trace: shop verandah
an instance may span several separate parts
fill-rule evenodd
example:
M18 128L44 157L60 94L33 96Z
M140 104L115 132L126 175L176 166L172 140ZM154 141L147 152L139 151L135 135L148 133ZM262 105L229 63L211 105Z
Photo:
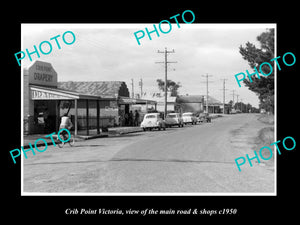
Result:
M34 113L26 117L24 114L24 134L47 134L59 131L60 117L66 114L70 117L73 124L73 130L75 135L84 136L99 135L103 131L107 131L107 127L125 126L129 124L123 124L120 120L122 114L127 113L134 109L139 109L140 116L140 120L142 120L144 115L150 107L150 109L156 109L156 102L142 99L134 99L126 97L108 98L104 98L99 96L84 94L72 91L56 88L45 87L30 85L29 89L31 105L34 109Z
M129 118L131 113L132 113L134 118L135 111L137 111L139 115L138 124L142 121L145 114L152 111L156 111L157 109L157 102L152 100L142 99L138 99L127 97L123 97L123 96L118 98L119 116L119 126L132 126L137 125L130 122L131 119Z
M105 126L110 117L100 117L100 108L105 108L106 102L111 99L104 99L98 96L88 95L56 88L43 87L30 85L30 92L33 110L34 111L33 115L24 115L24 134L45 133L57 132L59 130L60 118L66 113L70 116L73 126L74 134L78 135L82 134L89 135L89 129L96 129L98 135L100 132L100 128Z

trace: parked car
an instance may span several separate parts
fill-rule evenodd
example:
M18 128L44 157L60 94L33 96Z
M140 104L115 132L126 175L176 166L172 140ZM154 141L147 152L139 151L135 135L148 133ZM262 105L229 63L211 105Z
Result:
M197 119L195 115L191 112L187 112L182 114L183 122L185 124L189 123L194 124L198 123L197 122Z
M198 122L211 122L211 116L210 118L209 113L200 113L198 117L197 118Z
M160 113L147 113L149 114L145 114L144 118L140 126L141 127L142 127L144 131L149 130L153 130L151 129L157 128L159 130L163 129L164 130L166 129L166 125L164 120L162 118Z
M183 127L183 120L180 114L181 113L170 113L168 114L167 115L165 121L167 127L175 126L177 125L179 127Z

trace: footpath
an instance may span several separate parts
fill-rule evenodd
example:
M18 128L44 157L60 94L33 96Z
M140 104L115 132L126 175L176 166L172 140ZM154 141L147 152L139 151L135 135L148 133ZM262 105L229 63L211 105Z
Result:
M90 128L88 136L85 131L79 131L79 133L75 138L75 142L78 142L90 139L98 138L102 138L112 136L116 136L131 133L141 132L144 130L140 127L135 127L128 126L124 127L114 127L108 128L108 132L100 132L100 134L97 134L97 130L95 129L91 129ZM53 145L53 143L50 137L44 137L48 135L46 134L33 134L31 135L24 135L23 144L24 149L30 148L29 147L29 143L31 143L33 147L35 142L35 141L40 138L44 139L47 143L49 145ZM225 115L211 114L209 115L214 119ZM43 142L39 142L38 144L37 142L37 146L43 146L44 144ZM53 137L57 144L57 135L53 135Z
M130 133L140 132L144 130L140 127L111 127L113 128L108 128L108 132L101 132L98 135L96 129L93 129L89 130L89 135L88 135L83 131L75 137L75 142L78 142L90 139L97 138L102 138L112 136L120 135ZM29 143L33 144L31 145L33 146L36 140L40 138L42 138L46 141L48 145L53 145L53 143L50 137L44 137L48 135L46 134L34 134L30 135L24 135L23 144L24 149L29 148ZM57 137L57 135L53 135L54 140L56 141ZM42 146L45 144L43 143L39 143L41 144L37 144L37 146Z

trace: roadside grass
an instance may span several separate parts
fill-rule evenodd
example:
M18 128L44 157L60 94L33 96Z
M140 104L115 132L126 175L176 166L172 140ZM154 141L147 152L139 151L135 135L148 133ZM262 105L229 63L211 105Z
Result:
M271 115L263 114L258 117L258 120L266 124L267 125L263 128L259 130L257 138L257 154L261 148L265 146L271 147L273 155L270 160L261 160L261 165L265 165L264 164L269 167L270 167L270 169L274 170L274 146L271 146L269 145L275 141L274 138L275 138L274 133L274 115ZM270 152L266 149L262 151L262 156L265 158L269 158L270 156Z
M264 123L269 125L273 125L274 127L274 117L276 117L272 114L268 115L269 114L260 114L258 118L258 120Z

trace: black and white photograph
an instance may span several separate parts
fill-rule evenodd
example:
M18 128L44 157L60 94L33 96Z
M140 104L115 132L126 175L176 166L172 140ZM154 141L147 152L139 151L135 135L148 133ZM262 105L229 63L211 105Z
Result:
M297 138L298 130L297 77L297 5L289 2L205 2L198 2L192 5L174 2L157 3L151 2L104 2L33 2L5 4L2 20L3 24L2 61L2 130L4 178L2 182L4 198L2 214L13 223L19 217L23 223L76 223L93 224L121 222L152 221L161 223L164 219L171 224L174 217L177 223L201 223L219 221L223 223L251 221L258 223L269 223L282 219L292 220L298 214L296 205L298 163Z
M276 150L270 144L276 141L275 130L276 65L271 61L276 55L276 24L205 24L165 23L157 25L144 24L22 24L22 49L27 49L18 55L16 63L21 62L23 84L22 99L23 142L22 163L22 195L220 195L276 195ZM286 62L291 64L294 57L286 55ZM272 67L258 67L264 62ZM264 145L269 147L260 151ZM284 63L279 61L283 70Z

